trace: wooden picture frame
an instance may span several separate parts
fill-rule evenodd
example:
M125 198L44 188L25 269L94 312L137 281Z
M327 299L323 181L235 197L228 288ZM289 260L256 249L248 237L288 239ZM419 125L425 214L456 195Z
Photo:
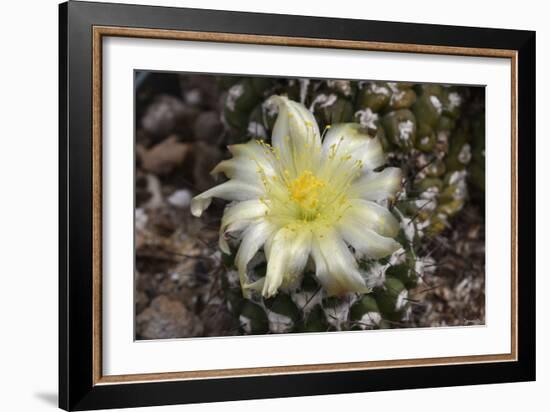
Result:
M60 193L59 360L59 406L67 410L78 410L312 395L535 380L535 164L535 32L522 31L265 14L79 2L60 4L60 112ZM512 103L507 121L511 123L512 139L511 175L512 187L510 224L512 228L511 261L511 353L503 354L300 365L104 376L102 370L102 182L109 178L102 173L102 39L107 36L118 37L309 47L501 58L511 60Z

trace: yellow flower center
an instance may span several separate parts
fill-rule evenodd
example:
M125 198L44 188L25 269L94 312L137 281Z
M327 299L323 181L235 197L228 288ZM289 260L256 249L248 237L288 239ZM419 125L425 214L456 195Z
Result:
M312 172L308 170L306 170L299 175L299 176L288 183L288 188L291 198L300 208L302 213L302 217L307 220L313 220L318 214L320 192L326 185L325 181L314 176Z

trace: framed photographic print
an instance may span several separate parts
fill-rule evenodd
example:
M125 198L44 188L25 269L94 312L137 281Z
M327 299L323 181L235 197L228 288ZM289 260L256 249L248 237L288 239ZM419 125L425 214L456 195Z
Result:
M60 408L79 410L535 380L535 165L535 32L524 31L82 2L60 4Z

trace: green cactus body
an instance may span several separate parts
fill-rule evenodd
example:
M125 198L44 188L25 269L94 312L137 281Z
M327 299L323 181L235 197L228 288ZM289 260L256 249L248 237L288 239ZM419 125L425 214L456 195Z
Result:
M401 223L401 231L397 239L403 247L385 260L361 262L361 269L370 280L372 291L367 294L350 294L339 297L327 297L311 273L306 273L301 284L270 299L265 299L253 292L248 299L243 297L230 260L225 262L231 280L226 280L227 301L233 313L239 320L242 333L252 334L259 333L318 332L342 330L358 330L393 327L410 315L409 295L422 281L422 276L430 264L430 258L420 240L437 236L447 229L451 220L460 212L469 196L468 181L480 192L484 191L485 146L484 115L484 96L471 96L467 87L367 81L354 82L342 81L237 78L227 85L224 115L225 121L231 128L234 143L256 138L268 141L277 114L264 102L272 94L286 95L304 104L313 112L321 127L344 122L358 122L368 134L379 138L387 154L389 164L401 167L405 176L403 189L390 208ZM265 258L252 266L250 277L259 281L265 273Z

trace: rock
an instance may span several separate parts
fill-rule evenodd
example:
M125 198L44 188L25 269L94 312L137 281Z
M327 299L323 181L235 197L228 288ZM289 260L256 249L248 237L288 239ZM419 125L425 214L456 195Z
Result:
M180 77L180 86L183 91L183 99L190 105L205 108L220 109L217 106L217 101L219 94L216 77L209 75L198 75L185 74Z
M161 208L151 209L150 212L151 230L159 236L164 237L168 237L172 235L177 229L179 225L177 218L174 213L167 208Z
M216 111L208 111L206 112L202 112L196 119L193 126L193 131L195 139L204 141L208 143L214 144L218 143L223 132L223 125L221 121L220 116Z
M144 265L143 258L138 254L137 259L136 270L135 285L136 292L142 292L146 293L148 297L155 298L158 294L157 289L161 279L158 278L157 274L153 274L146 271L149 269L146 262ZM140 313L140 311L136 311L136 315Z
M141 207L150 200L151 194L148 188L149 183L146 174L141 171L141 168L137 169L136 170L135 187L135 191L136 207ZM140 154L136 155L141 158Z
M196 189L201 192L214 186L216 182L210 173L214 167L218 164L222 157L220 149L215 146L207 144L203 142L196 142L194 146L194 158L195 160L193 170L193 178Z
M146 175L147 190L150 196L145 206L148 209L157 209L161 208L164 204L164 199L162 193L162 185L158 177L152 174Z
M136 252L137 252L141 251L144 246L146 246L146 238L143 232L136 231L135 236L135 248Z
M136 291L135 299L136 313L140 313L144 310L145 310L149 303L149 299L146 293L145 293L141 291Z
M168 203L175 207L182 208L187 208L190 204L192 196L191 191L184 189L178 190L168 197Z
M196 110L179 99L173 96L167 95L159 95L151 104L147 109L142 119L142 126L144 131L150 136L157 140L177 132L188 132L197 114Z
M148 217L144 210L141 208L136 208L135 211L135 226L136 230L141 231L143 231L147 225Z
M135 247L136 251L141 249L145 243L145 238L144 231L145 231L148 219L148 216L142 208L135 208Z
M221 336L230 334L235 335L238 329L238 324L228 310L226 304L208 304L201 313L201 318L204 323L204 336Z
M162 142L154 146L149 150L142 153L141 156L142 166L144 170L159 175L166 175L170 173L187 159L192 150L190 144L179 142L176 136L172 136Z
M161 295L154 299L149 307L142 311L137 317L137 330L139 335L145 339L164 339L202 336L203 332L203 326L199 318L191 312L180 302L175 300L171 300L165 296Z

